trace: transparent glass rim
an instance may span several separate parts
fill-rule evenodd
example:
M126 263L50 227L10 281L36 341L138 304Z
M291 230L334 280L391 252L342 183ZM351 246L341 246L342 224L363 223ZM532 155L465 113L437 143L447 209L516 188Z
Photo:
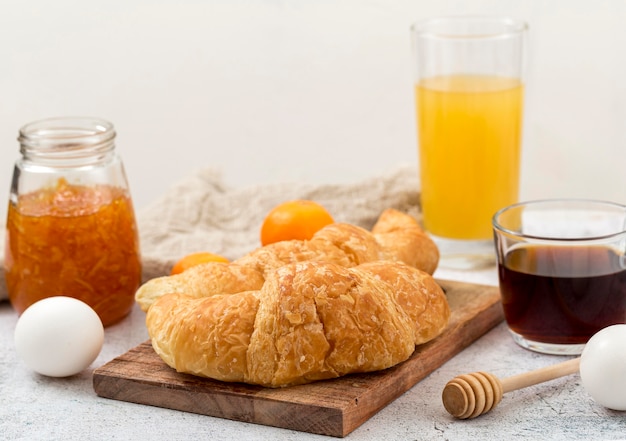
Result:
M20 128L18 139L23 149L35 149L40 150L78 147L79 146L96 146L110 143L116 136L113 124L103 118L89 117L54 117L39 120L29 123Z
M626 219L626 205L621 204L609 201L601 200L577 198L566 198L562 199L543 199L526 201L513 204L499 210L492 216L492 227L501 233L522 239L568 243L582 243L605 240L617 237L626 234L626 225L623 225L621 230L610 234L600 235L594 236L594 235L579 237L562 237L525 234L505 227L500 224L498 220L500 216L509 211L525 206L547 206L553 204L587 204L599 207L611 207L623 211Z
M422 38L446 40L471 39L474 40L490 40L514 37L524 34L528 29L528 24L524 20L514 19L509 17L483 16L445 16L426 19L415 22L411 27L411 32ZM489 27L494 26L498 27L498 31L479 29L478 25L484 25ZM478 27L474 31L469 31L465 28L469 25Z

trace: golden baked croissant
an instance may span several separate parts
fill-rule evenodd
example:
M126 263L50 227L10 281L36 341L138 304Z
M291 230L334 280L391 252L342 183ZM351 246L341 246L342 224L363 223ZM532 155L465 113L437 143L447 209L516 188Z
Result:
M439 252L437 246L423 231L415 219L409 215L393 209L388 209L383 212L370 232L360 227L344 223L331 224L318 231L311 240L305 241L295 240L279 242L261 247L228 264L213 262L193 267L181 274L153 279L144 284L136 293L135 297L142 310L147 311L151 304L162 294L176 292L198 297L221 293L230 294L248 290L260 290L268 273L286 264L314 260L334 263L344 267L352 267L363 263L381 260L400 261L431 274L435 271L439 260Z
M439 256L437 248L412 217L395 210L385 210L371 232L349 224L333 224L322 229L309 241L285 241L259 248L231 263L210 263L193 267L178 275L153 279L137 290L136 300L147 313L146 322L155 352L169 365L178 371L225 381L243 382L271 387L293 385L355 373L385 369L405 360L413 353L416 345L429 341L441 333L448 321L450 310L444 293L430 275L435 270Z
M406 360L414 351L416 345L431 340L442 332L448 321L450 310L444 293L430 275L400 262L376 261L348 268L332 263L315 261L286 264L268 273L261 289L233 294L217 294L206 297L195 297L180 293L163 295L148 309L146 322L155 352L170 366L178 371L225 381L250 383L270 387L294 385L356 373L385 369Z

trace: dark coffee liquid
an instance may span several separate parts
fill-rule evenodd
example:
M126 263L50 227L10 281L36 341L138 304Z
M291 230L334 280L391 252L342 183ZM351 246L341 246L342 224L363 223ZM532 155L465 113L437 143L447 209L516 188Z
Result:
M626 273L624 256L607 247L564 247L530 246L511 250L507 255L504 265L499 265L499 275L503 306L507 323L512 330L527 339L538 342L557 344L583 344L600 329L613 324L626 323Z

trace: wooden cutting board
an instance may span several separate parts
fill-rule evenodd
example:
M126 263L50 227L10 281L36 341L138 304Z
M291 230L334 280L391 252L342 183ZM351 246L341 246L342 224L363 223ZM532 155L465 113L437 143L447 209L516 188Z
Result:
M94 371L93 384L95 392L102 397L190 412L217 417L338 437L346 436L380 410L504 319L498 287L437 280L446 292L452 311L450 323L442 335L417 349L410 359L390 369L370 374L360 374L311 384L278 389L271 389L236 383L226 383L178 373L166 365L153 350L149 342L145 342Z

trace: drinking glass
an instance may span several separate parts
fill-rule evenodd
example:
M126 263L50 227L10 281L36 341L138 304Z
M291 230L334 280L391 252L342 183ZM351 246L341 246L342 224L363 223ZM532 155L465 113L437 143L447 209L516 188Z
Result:
M525 55L527 26L524 22L506 18L476 17L445 17L421 21L412 26L413 57L415 65L415 95L423 225L440 247L442 267L468 269L495 264L491 224L491 217L499 209L518 201L519 191Z
M498 211L493 218L493 225L498 266L499 282L505 318L514 340L523 347L539 352L554 354L579 354L590 337L603 328L626 322L626 260L624 254L626 246L626 206L609 202L589 200L563 199L534 201L515 204Z

